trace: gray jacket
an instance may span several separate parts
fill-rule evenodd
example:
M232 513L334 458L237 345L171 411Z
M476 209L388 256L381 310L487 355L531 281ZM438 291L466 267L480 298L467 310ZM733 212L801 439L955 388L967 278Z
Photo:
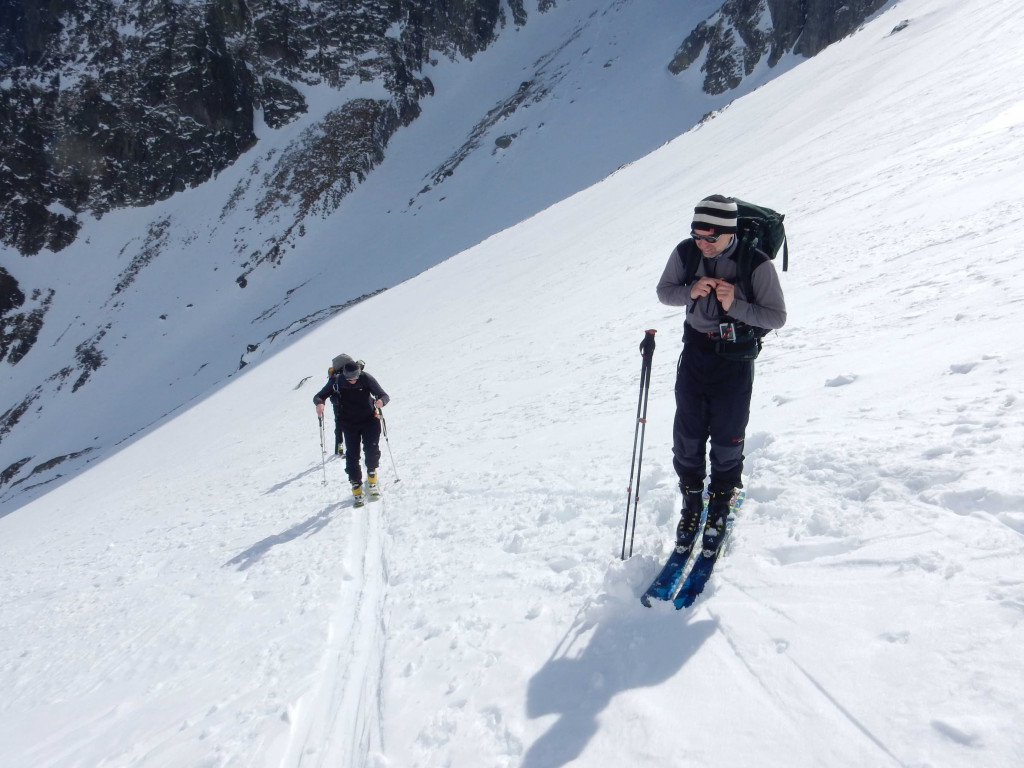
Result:
M685 265L680 249L697 247L689 239L682 242L672 253L656 289L659 301L665 305L687 307L685 323L701 333L716 333L726 314L713 294L695 301L690 295L691 285L700 277L707 276L722 279L735 285L735 297L727 318L765 329L777 329L784 326L787 316L784 298L780 282L772 261L758 251L754 253L752 277L754 300L746 296L742 281L738 280L737 241L734 237L733 244L715 258L700 258L694 278L685 284Z

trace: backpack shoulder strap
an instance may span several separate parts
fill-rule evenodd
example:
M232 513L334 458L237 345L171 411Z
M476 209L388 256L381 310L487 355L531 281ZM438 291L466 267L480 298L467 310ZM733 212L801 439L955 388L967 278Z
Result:
M702 257L702 254L691 239L687 238L679 243L676 248L683 265L684 285L692 282L697 272L698 266Z
M753 302L755 298L753 286L752 275L755 268L769 259L768 255L759 249L741 241L737 257L737 274L744 290L744 294L748 302Z

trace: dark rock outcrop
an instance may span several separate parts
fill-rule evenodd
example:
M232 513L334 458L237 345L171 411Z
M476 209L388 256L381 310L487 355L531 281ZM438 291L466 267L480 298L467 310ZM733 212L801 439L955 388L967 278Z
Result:
M701 71L705 74L703 88L708 94L720 94L735 88L764 60L773 68L787 52L811 58L829 45L850 34L866 19L890 0L736 0L727 0L715 14L698 25L683 42L667 68L678 75L702 59Z
M6 271L0 268L0 362L6 360L12 364L17 364L31 350L37 339L54 296L54 290L34 290L27 299L22 292L17 283Z
M357 122L346 134L365 129L358 142L374 141L371 155L379 155L387 141L381 127L396 129L418 115L418 101L433 88L419 73L432 54L472 56L492 43L500 24L526 22L523 0L328 0L310 5L287 0L58 0L8 0L0 5L0 150L6 162L0 167L0 238L24 254L60 250L77 237L80 213L102 214L114 208L149 204L204 182L231 164L256 141L254 121L259 111L268 127L280 128L308 110L301 87L318 83L340 88L352 79L382 82L393 101L380 109L393 115L383 121L363 121L361 108L350 110Z

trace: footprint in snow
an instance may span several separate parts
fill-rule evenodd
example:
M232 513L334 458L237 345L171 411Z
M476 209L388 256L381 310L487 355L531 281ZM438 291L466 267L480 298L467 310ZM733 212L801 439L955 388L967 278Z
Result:
M966 374L971 372L978 364L976 363L965 363L963 364L954 364L950 366L950 372L953 374Z
M931 723L932 727L941 734L954 742L964 746L975 746L980 744L980 737L976 734L970 732L956 727L948 723L938 720L933 720Z
M881 637L884 641L894 644L908 644L910 637L910 631L901 631L899 632L887 632L882 634Z
M826 381L825 386L828 387L838 387L851 384L857 380L857 376L852 374L845 375L842 375Z

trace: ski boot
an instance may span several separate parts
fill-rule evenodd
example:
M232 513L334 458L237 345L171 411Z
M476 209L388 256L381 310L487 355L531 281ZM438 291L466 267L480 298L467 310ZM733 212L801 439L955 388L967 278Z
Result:
M381 495L378 483L376 470L368 471L367 483L369 500L374 501L379 500Z
M358 508L364 506L365 500L363 493L362 483L361 481L357 483L352 483L351 487L354 500L354 507Z
M711 489L709 496L707 518L702 539L702 553L708 557L714 556L723 544L727 528L727 522L730 511L730 506L735 493L735 489Z
M682 555L688 554L691 550L697 534L703 509L703 486L693 485L680 486L683 494L683 507L681 511L681 518L677 526L675 551Z

